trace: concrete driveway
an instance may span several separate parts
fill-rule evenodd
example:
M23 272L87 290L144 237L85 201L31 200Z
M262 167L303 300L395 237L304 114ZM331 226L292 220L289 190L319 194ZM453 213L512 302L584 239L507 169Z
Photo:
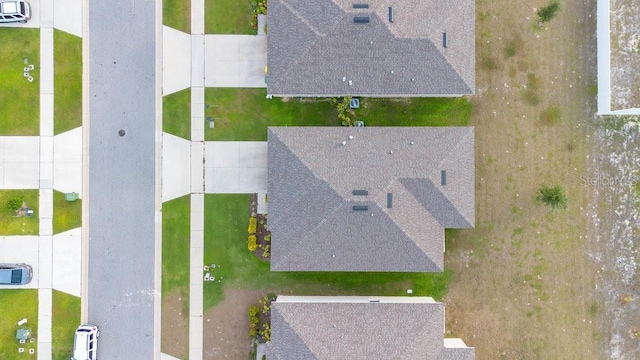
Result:
M191 186L191 142L176 136L167 133L163 133L162 162L162 201L164 202L189 194Z
M205 142L205 193L266 193L267 187L267 142L216 142Z
M265 75L264 71L267 63L267 37L263 35L205 35L205 87L231 87L262 88L266 87L264 80Z
M39 137L23 136L2 136L0 139L0 189L35 189L39 188L40 150L40 141Z
M37 289L39 284L39 238L36 234L32 236L4 236L0 237L0 263L25 263L32 266L33 270L33 276L32 280L29 284L17 286L0 285L0 289L7 288L22 288Z

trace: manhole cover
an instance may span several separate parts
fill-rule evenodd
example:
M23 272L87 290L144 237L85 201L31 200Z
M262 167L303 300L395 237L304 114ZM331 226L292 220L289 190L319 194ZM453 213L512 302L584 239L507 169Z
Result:
M122 129L118 131L119 136L122 137L126 134L125 130Z

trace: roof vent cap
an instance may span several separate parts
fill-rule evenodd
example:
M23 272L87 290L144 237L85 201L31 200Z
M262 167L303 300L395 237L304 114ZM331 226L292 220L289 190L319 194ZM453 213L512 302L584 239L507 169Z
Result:
M341 143L343 146L347 144L347 142L346 141L342 141Z

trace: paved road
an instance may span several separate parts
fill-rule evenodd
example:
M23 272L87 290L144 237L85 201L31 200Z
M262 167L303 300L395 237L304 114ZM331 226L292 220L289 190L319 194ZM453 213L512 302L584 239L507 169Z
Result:
M155 63L156 59L155 2L142 0L93 1L89 3L89 119L89 212L87 321L99 325L101 330L99 357L103 359L154 359L154 354L154 328L155 188ZM121 129L125 131L124 137L117 134Z

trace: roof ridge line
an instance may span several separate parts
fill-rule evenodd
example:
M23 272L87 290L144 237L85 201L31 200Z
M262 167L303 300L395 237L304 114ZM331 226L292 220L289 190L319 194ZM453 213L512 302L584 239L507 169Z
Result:
M429 260L435 265L437 266L436 262L432 259L430 255L426 253L422 247L416 242L416 239L406 232L405 228L401 226L397 222L394 217L388 214L381 208L379 204L376 204L398 228L403 233L413 242L415 246L421 250L422 255ZM415 198L411 192L405 187L399 179L394 179L387 184L397 182L401 188L402 188L411 196ZM432 217L428 209L425 209L428 215ZM438 221L435 218L434 220L437 224Z
M312 31L317 35L323 37L325 37L327 34L322 33L318 30L304 17L296 10L284 0L277 0L284 6L304 24Z

